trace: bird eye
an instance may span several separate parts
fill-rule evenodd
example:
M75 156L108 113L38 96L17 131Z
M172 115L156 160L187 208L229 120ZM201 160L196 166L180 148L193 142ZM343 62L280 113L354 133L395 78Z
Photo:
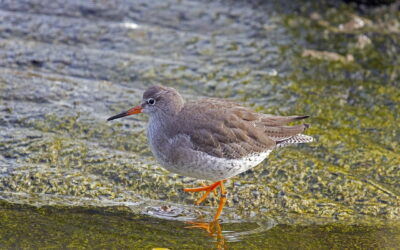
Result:
M148 104L153 105L154 105L156 101L154 100L156 99L150 98L149 98L147 102Z

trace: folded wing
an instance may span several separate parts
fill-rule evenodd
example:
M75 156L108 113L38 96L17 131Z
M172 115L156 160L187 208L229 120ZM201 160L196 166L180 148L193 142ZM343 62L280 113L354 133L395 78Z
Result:
M216 157L236 159L241 158L256 153L264 152L272 149L280 145L282 146L301 141L294 139L309 126L305 124L292 126L286 126L287 123L307 118L309 116L276 116L260 114L250 109L231 102L217 99L203 99L199 101L186 103L175 122L179 123L179 127L173 124L171 130L174 136L181 134L189 135L194 149ZM197 112L192 112L195 108Z

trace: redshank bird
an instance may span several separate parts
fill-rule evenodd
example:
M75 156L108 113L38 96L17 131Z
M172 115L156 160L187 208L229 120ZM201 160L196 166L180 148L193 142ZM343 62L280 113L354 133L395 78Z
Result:
M214 217L214 221L218 220L226 201L226 192L224 186L224 181L256 166L266 159L273 149L293 144L311 142L313 138L302 133L308 128L307 124L289 126L285 124L310 117L308 116L277 116L259 113L230 101L222 99L207 98L194 101L185 101L179 93L173 88L161 86L151 86L144 92L141 104L127 111L108 118L108 121L127 116L140 113L145 113L149 115L149 120L147 130L148 141L153 154L160 164L169 171L182 175L200 179L213 181L214 183L208 186L184 189L185 192L206 192L195 204L200 204L211 192L220 186L220 197L218 209Z

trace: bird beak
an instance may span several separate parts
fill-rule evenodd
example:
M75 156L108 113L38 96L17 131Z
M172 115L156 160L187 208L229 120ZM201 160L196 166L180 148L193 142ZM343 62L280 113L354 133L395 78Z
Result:
M120 118L131 115L135 114L142 113L142 107L143 106L139 105L133 108L128 110L129 111L123 112L121 113L111 117L106 120L108 121Z

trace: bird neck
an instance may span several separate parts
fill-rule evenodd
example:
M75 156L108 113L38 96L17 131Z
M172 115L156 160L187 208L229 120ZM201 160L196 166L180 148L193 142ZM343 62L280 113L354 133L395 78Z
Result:
M169 124L170 124L171 119L174 117L169 114L163 112L159 112L149 117L148 128L148 133L155 139L159 140L166 136Z
M170 117L165 117L161 114L158 115L150 116L147 129L147 135L150 148L153 154L161 163L166 161L165 157L170 149L168 146L168 138L169 140L168 133L169 129L168 129Z

